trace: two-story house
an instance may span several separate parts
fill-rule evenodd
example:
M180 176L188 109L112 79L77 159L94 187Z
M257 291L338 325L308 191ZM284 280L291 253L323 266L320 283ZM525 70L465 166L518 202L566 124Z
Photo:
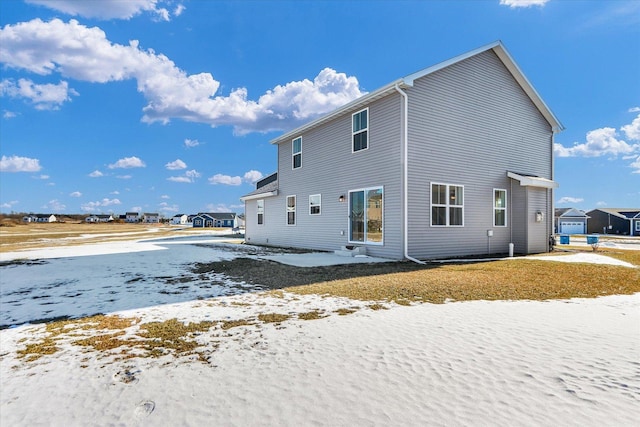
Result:
M507 252L511 246L515 253L547 252L553 227L553 189L558 186L553 180L553 154L554 134L564 129L501 43L495 42L394 81L332 112L272 140L278 149L278 168L275 174L258 183L255 191L244 196L246 219L246 241L250 243L331 251L346 247L364 247L367 254L395 259L427 259Z

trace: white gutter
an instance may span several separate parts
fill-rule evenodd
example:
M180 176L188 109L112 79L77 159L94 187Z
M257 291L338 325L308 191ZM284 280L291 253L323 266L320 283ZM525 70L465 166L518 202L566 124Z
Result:
M406 93L400 89L399 85L396 82L395 89L403 98L403 104L404 116L403 121L402 144L403 156L402 160L403 164L403 189L404 205L403 209L404 213L404 236L403 240L404 246L404 257L409 260L419 264L426 264L426 263L408 255L408 97Z

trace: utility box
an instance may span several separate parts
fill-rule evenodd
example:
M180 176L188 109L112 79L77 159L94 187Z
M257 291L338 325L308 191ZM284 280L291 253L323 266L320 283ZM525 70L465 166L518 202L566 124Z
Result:
M560 235L560 244L567 245L571 244L570 243L570 236L568 235Z

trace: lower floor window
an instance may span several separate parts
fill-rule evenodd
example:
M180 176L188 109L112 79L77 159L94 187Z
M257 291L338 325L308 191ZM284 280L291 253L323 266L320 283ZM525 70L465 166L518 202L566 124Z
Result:
M355 242L383 244L383 187L376 187L366 189L350 191L349 196L350 221L349 238L350 242Z
M260 199L262 200L257 200L257 224L261 226L264 222L264 200Z
M464 226L464 187L459 185L432 183L431 186L431 226Z
M507 226L506 219L506 200L507 202L506 194L506 190L498 189L494 189L494 226Z
M296 213L296 196L287 196L287 205L286 209L287 217L287 225L295 225L296 217L295 219Z
M309 214L312 215L320 215L321 211L321 197L320 193L315 195L310 195L309 198Z

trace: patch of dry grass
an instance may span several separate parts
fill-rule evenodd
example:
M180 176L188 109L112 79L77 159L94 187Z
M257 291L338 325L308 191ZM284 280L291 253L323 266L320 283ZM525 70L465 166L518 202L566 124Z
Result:
M97 224L77 223L45 223L29 224L23 223L8 227L3 227L0 232L0 252L5 252L46 247L54 245L59 246L93 243L141 238L154 230L153 237L161 237L175 231L171 227L160 224L151 224L101 223Z
M291 316L287 314L273 313L262 313L258 315L258 320L259 320L264 323L280 323L289 319Z
M407 272L386 274L337 280L287 288L291 293L329 295L365 301L391 301L405 305L413 301L440 303L450 300L458 301L471 300L516 300L520 299L535 300L560 299L580 297L592 297L615 294L631 294L640 291L640 270L616 266L527 260L506 260L458 265L447 265L440 267Z
M300 313L298 314L298 318L302 320L315 320L327 317L327 315L324 315L322 311L315 310L310 312Z

